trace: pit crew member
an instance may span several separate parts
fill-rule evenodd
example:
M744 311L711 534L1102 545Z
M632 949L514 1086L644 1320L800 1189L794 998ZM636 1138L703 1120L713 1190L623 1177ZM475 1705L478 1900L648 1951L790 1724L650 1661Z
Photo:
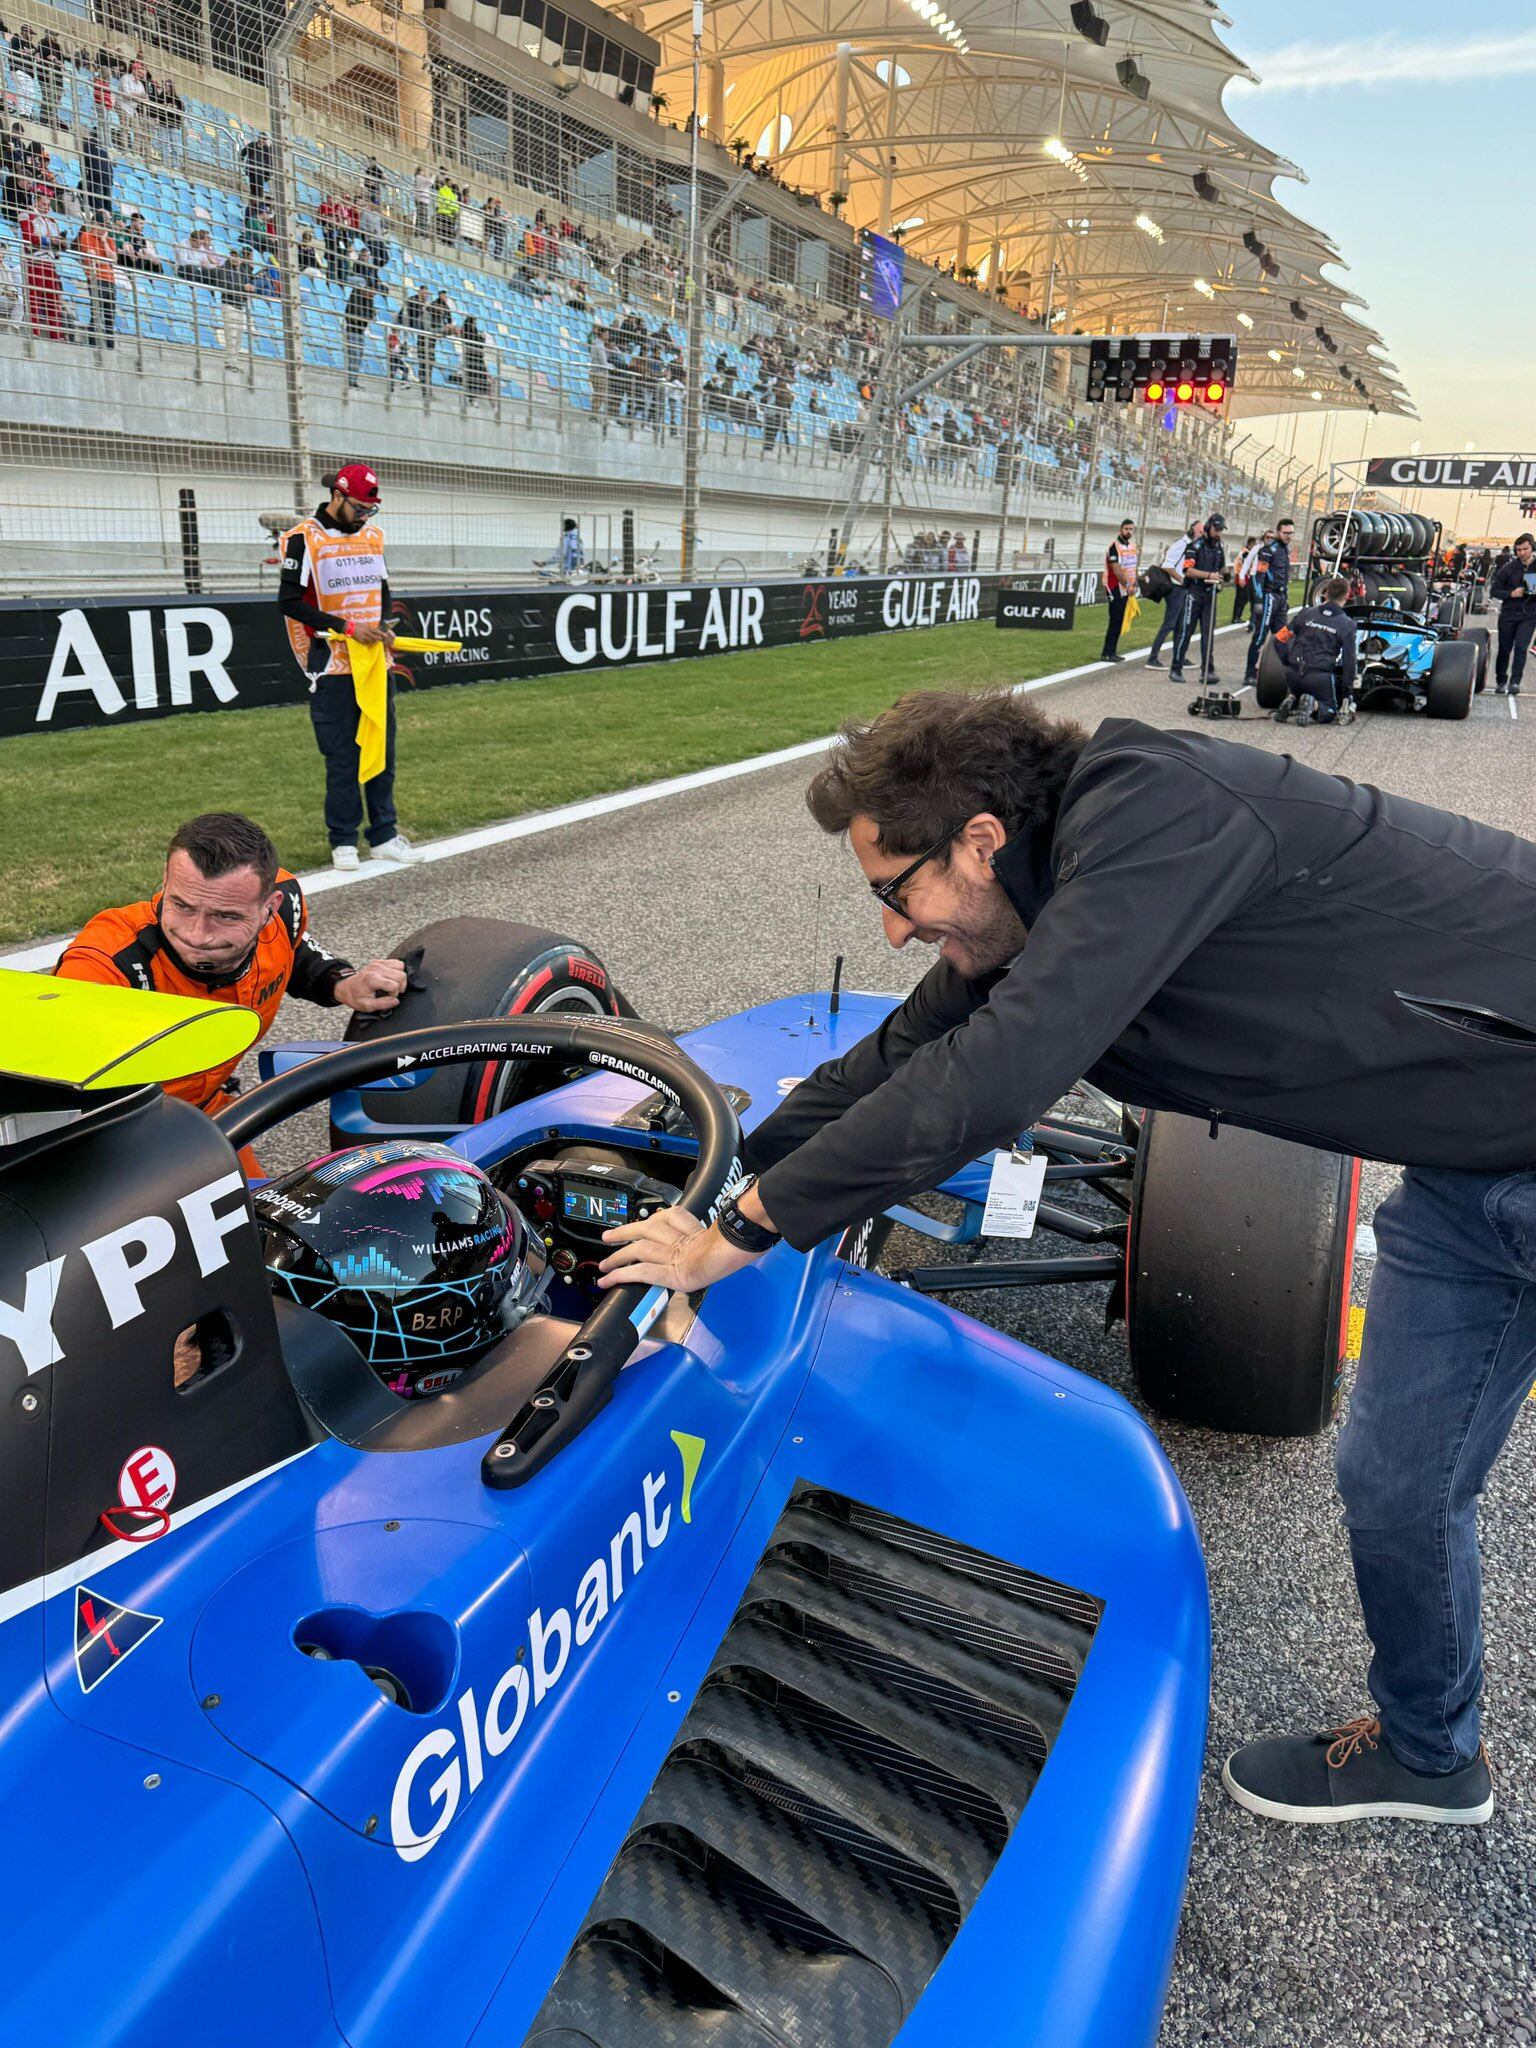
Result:
M1220 681L1213 665L1213 641L1216 591L1223 579L1226 559L1222 537L1226 522L1219 513L1209 516L1202 530L1186 550L1184 566L1186 602L1173 647L1170 673L1172 680L1181 681L1189 643L1198 624L1201 643L1201 677L1203 682Z
M1525 532L1516 539L1512 556L1494 573L1489 590L1490 597L1499 603L1495 684L1496 694L1520 695L1524 667L1536 621L1536 538Z
M1281 625L1275 636L1290 675L1291 690L1272 715L1277 722L1332 723L1349 698L1356 676L1356 624L1343 607L1349 588L1343 577L1334 577L1320 586L1318 604L1304 608L1290 625Z
M1505 831L1334 776L1271 751L1113 718L1091 735L1008 693L908 696L868 725L851 724L808 790L817 823L847 837L894 945L937 944L940 956L904 1004L864 1040L802 1081L751 1138L748 1163L759 1172L706 1228L675 1208L613 1232L603 1278L694 1290L738 1269L781 1235L802 1251L946 1177L1029 1127L1082 1075L1117 1098L1234 1125L1407 1167L1400 1186L1375 1213L1379 1257L1337 1476L1373 1660L1367 1681L1376 1707L1336 1728L1250 1742L1226 1762L1226 1789L1245 1807L1286 1822L1340 1822L1373 1815L1481 1823L1494 1805L1478 1717L1483 1673L1476 1515L1488 1475L1536 1379L1536 845Z
M1256 551L1251 570L1251 599L1252 617L1244 680L1250 683L1256 681L1259 656L1265 637L1286 625L1289 608L1289 589L1292 566L1291 545L1295 521L1285 518L1279 521L1272 538L1266 538Z
M1135 589L1138 558L1138 551L1134 541L1134 522L1126 518L1121 522L1116 539L1109 544L1106 554L1102 580L1106 595L1108 614L1101 660L1118 663L1125 658L1116 651L1129 599Z
M1251 608L1253 596L1251 576L1259 547L1273 536L1271 530L1267 529L1261 537L1248 536L1243 543L1235 564L1233 580L1234 588L1231 623L1238 623Z
M279 865L275 848L265 832L249 818L233 813L207 813L182 824L170 842L161 888L150 899L97 912L67 946L53 972L65 978L120 985L239 1005L257 1012L266 1035L286 994L323 1006L342 1005L362 1015L393 1010L406 986L406 970L398 959L377 959L358 969L328 952L309 935L305 902L298 880ZM215 1115L233 1100L236 1058L203 1072L163 1083L167 1092ZM241 1157L248 1173L258 1170L248 1153Z
M1182 536L1167 549L1161 565L1173 584L1165 601L1164 615L1155 635L1145 663L1146 668L1160 669L1164 666L1159 657L1161 647L1169 636L1176 638L1189 593L1184 582L1184 566L1192 544L1199 535L1199 522L1192 522L1186 536Z
M382 503L377 475L367 463L354 462L321 480L330 496L282 537L279 605L293 653L309 679L312 724L325 766L325 821L335 867L350 871L360 866L356 842L367 807L367 838L373 857L398 862L413 862L419 854L399 830L394 800L396 722L392 682L386 682L385 767L360 786L359 707L353 685L350 649L324 636L336 630L361 645L394 643L388 624L390 597L382 534L370 523Z

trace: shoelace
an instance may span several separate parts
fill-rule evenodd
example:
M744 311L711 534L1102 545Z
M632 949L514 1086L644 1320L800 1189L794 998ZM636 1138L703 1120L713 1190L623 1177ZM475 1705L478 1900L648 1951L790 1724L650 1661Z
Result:
M1340 1769L1364 1749L1376 1750L1382 1726L1377 1718L1361 1716L1331 1731L1333 1738L1326 1753L1326 1760L1329 1768Z

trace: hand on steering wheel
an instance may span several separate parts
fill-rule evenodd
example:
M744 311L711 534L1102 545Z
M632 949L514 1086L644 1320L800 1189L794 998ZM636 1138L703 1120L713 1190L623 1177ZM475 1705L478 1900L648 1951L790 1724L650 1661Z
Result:
M603 1232L603 1242L619 1247L602 1262L598 1288L639 1283L686 1294L701 1290L754 1262L753 1255L729 1244L712 1225L707 1226L679 1207L663 1207L647 1218Z

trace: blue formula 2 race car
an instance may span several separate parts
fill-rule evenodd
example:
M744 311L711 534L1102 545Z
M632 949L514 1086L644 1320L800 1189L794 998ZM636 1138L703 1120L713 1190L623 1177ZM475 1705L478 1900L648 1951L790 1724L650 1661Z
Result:
M13 1869L0 2038L78 2048L199 2040L230 2048L431 2048L1000 2042L1047 2048L1136 2048L1155 2039L1183 1892L1205 1737L1209 1649L1205 1573L1186 1501L1153 1436L1121 1397L869 1267L885 1218L802 1255L788 1247L695 1299L589 1287L602 1227L665 1201L705 1217L739 1174L741 1135L799 1075L879 1022L885 998L775 1002L674 1041L527 975L528 934L476 919L416 934L409 1013L389 1033L264 1055L265 1080L215 1123L155 1085L237 1051L255 1020L225 1006L0 974L0 1771ZM1149 1335L1162 1297L1137 1285L1182 1212L1208 1207L1173 1117L1158 1136L1128 1116L1120 1130L1039 1132L1101 1266L1130 1267L1131 1310L1172 1399L1192 1399ZM328 1099L340 1147L248 1192L235 1153ZM1273 1286L1338 1318L1326 1279L1252 1240L1247 1298L1274 1324ZM435 1083L468 1077L484 1120L411 1121ZM1297 1185L1256 1217L1277 1235ZM1231 1323L1215 1280L1196 1313ZM441 1014L474 988L479 1021Z
M1395 600L1352 604L1344 607L1357 624L1355 704L1359 710L1420 711L1432 719L1467 719L1474 696L1485 688L1490 658L1489 634L1486 628L1462 626L1460 605L1445 608L1445 617L1402 608ZM1281 650L1272 637L1261 650L1255 692L1255 701L1261 710L1274 711L1294 687Z

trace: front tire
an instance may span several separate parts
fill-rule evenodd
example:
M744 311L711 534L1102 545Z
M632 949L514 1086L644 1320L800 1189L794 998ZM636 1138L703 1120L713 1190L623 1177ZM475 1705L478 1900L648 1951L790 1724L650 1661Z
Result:
M1334 1416L1342 1372L1358 1197L1359 1161L1233 1127L1223 1127L1214 1142L1198 1119L1149 1110L1143 1120L1137 1151L1127 1249L1127 1329L1135 1382L1151 1407L1172 1419L1228 1431L1273 1436L1315 1436Z
M394 1012L352 1018L345 1033L349 1043L433 1025L557 1012L609 1016L630 1014L601 960L583 944L540 928L493 918L465 917L438 921L414 931L391 951L409 967L411 984ZM481 1122L520 1101L558 1084L563 1077L558 1061L534 1058L488 1061L445 1069L409 1091L363 1090L363 1109L377 1123L442 1128ZM332 1139L338 1146L356 1142L333 1126Z
M1264 642L1260 651L1255 687L1255 702L1261 710L1271 711L1275 710L1290 692L1289 673L1271 635Z

